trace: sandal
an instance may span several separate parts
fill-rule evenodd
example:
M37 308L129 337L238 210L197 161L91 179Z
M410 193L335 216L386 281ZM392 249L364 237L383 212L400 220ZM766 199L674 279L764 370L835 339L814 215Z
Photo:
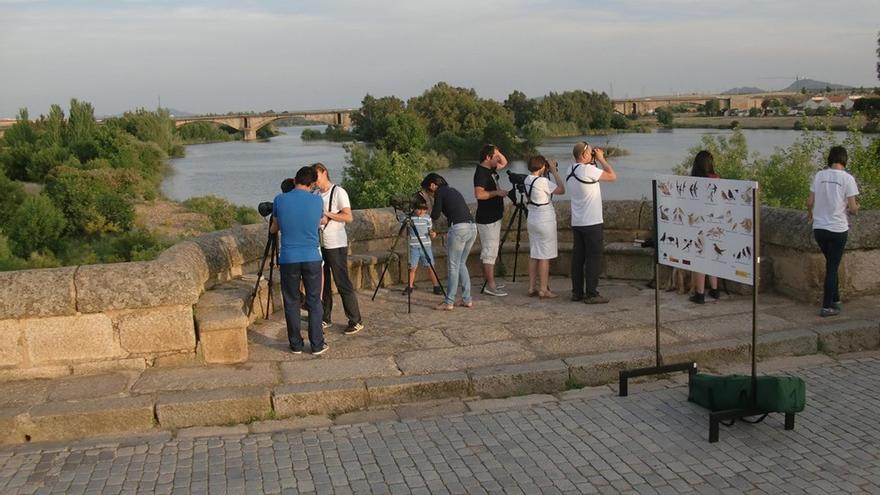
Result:
M464 301L459 301L454 305L461 307L468 308L472 308L473 306L473 301L465 303Z
M527 295L529 296L527 297L535 297L539 296L540 292L541 291L535 290L529 290Z
M546 291L538 291L538 297L541 299L553 299L558 297L558 295L548 290Z
M448 311L452 311L453 309L453 305L447 304L444 302L434 308L435 310Z

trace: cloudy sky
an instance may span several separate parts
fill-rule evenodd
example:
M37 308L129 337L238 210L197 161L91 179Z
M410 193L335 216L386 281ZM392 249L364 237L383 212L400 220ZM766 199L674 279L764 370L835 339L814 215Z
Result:
M570 89L596 89L617 97L719 91L745 85L774 89L787 86L798 76L857 86L877 86L875 69L880 0L815 1L811 0L594 0L527 1L523 0L308 0L296 1L0 0L0 116L13 116L21 106L30 108L32 115L46 112L50 102L66 103L71 96L93 102L98 114L112 114L139 107L155 108L160 94L162 105L197 113L242 110L291 110L356 107L364 94L414 96L438 81L475 88L482 95L502 100L515 88L531 96Z

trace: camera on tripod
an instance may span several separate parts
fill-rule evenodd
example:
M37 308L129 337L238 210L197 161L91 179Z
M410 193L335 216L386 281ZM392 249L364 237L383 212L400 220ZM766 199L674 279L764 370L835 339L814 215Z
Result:
M421 204L423 204L423 200L419 201L418 195L396 194L389 199L389 202L392 207L408 216L412 214L414 210L418 209Z
M267 217L273 214L273 202L262 202L258 204L257 210L262 217Z
M510 182L514 187L509 191L507 196L514 204L518 204L517 193L518 192L523 195L525 194L525 186L524 182L527 176L526 174L517 173L507 170L506 172Z

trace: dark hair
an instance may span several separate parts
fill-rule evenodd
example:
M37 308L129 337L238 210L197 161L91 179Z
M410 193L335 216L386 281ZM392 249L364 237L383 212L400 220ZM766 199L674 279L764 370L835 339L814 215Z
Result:
M311 166L304 166L298 170L295 176L295 184L300 185L311 187L317 180L317 172L315 168Z
M412 200L413 210L427 210L428 206L427 202L421 194L417 193L413 196Z
M548 165L548 161L545 157L541 155L537 155L529 159L527 167L530 172L534 172L538 171L542 169Z
M701 150L696 154L691 171L691 176L698 177L707 177L716 175L714 169L714 157L708 150Z
M495 152L498 148L493 144L485 144L480 151L479 160L481 163L491 157Z
M282 182L280 187L282 192L285 193L290 191L294 189L295 187L295 180L292 178L287 178L282 181Z
M447 181L443 177L436 173L431 173L427 174L421 183L421 188L427 190L431 184L435 184L439 186L443 186L448 185Z
M846 149L842 146L834 146L830 148L827 161L827 165L830 166L836 163L846 166L848 161L848 155Z

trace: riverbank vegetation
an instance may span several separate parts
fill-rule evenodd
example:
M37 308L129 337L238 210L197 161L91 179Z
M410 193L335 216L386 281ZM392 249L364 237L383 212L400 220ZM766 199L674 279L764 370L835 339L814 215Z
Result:
M167 158L184 156L183 143L167 111L161 110L154 112L139 110L98 122L91 104L72 99L67 116L59 105L52 105L48 113L31 122L27 110L21 111L16 122L0 140L0 270L152 259L175 239L159 238L138 225L135 213L135 205L150 202L160 197L160 185L166 171ZM211 201L208 214L215 226L226 218L215 212L223 209L223 205ZM251 221L257 218L226 204L236 221Z
M700 144L690 149L688 155L675 170L676 174L689 175L693 159L697 152L704 149L710 151L715 159L715 170L722 178L759 181L761 189L761 200L763 205L800 209L805 209L811 180L814 174L823 167L829 148L838 144L845 146L849 156L848 171L855 177L860 189L859 202L864 209L880 209L880 137L868 141L860 131L861 126L859 121L854 122L843 142L837 142L828 121L817 129L805 125L801 137L788 148L778 148L768 157L750 153L746 138L738 127L730 137L705 135Z

